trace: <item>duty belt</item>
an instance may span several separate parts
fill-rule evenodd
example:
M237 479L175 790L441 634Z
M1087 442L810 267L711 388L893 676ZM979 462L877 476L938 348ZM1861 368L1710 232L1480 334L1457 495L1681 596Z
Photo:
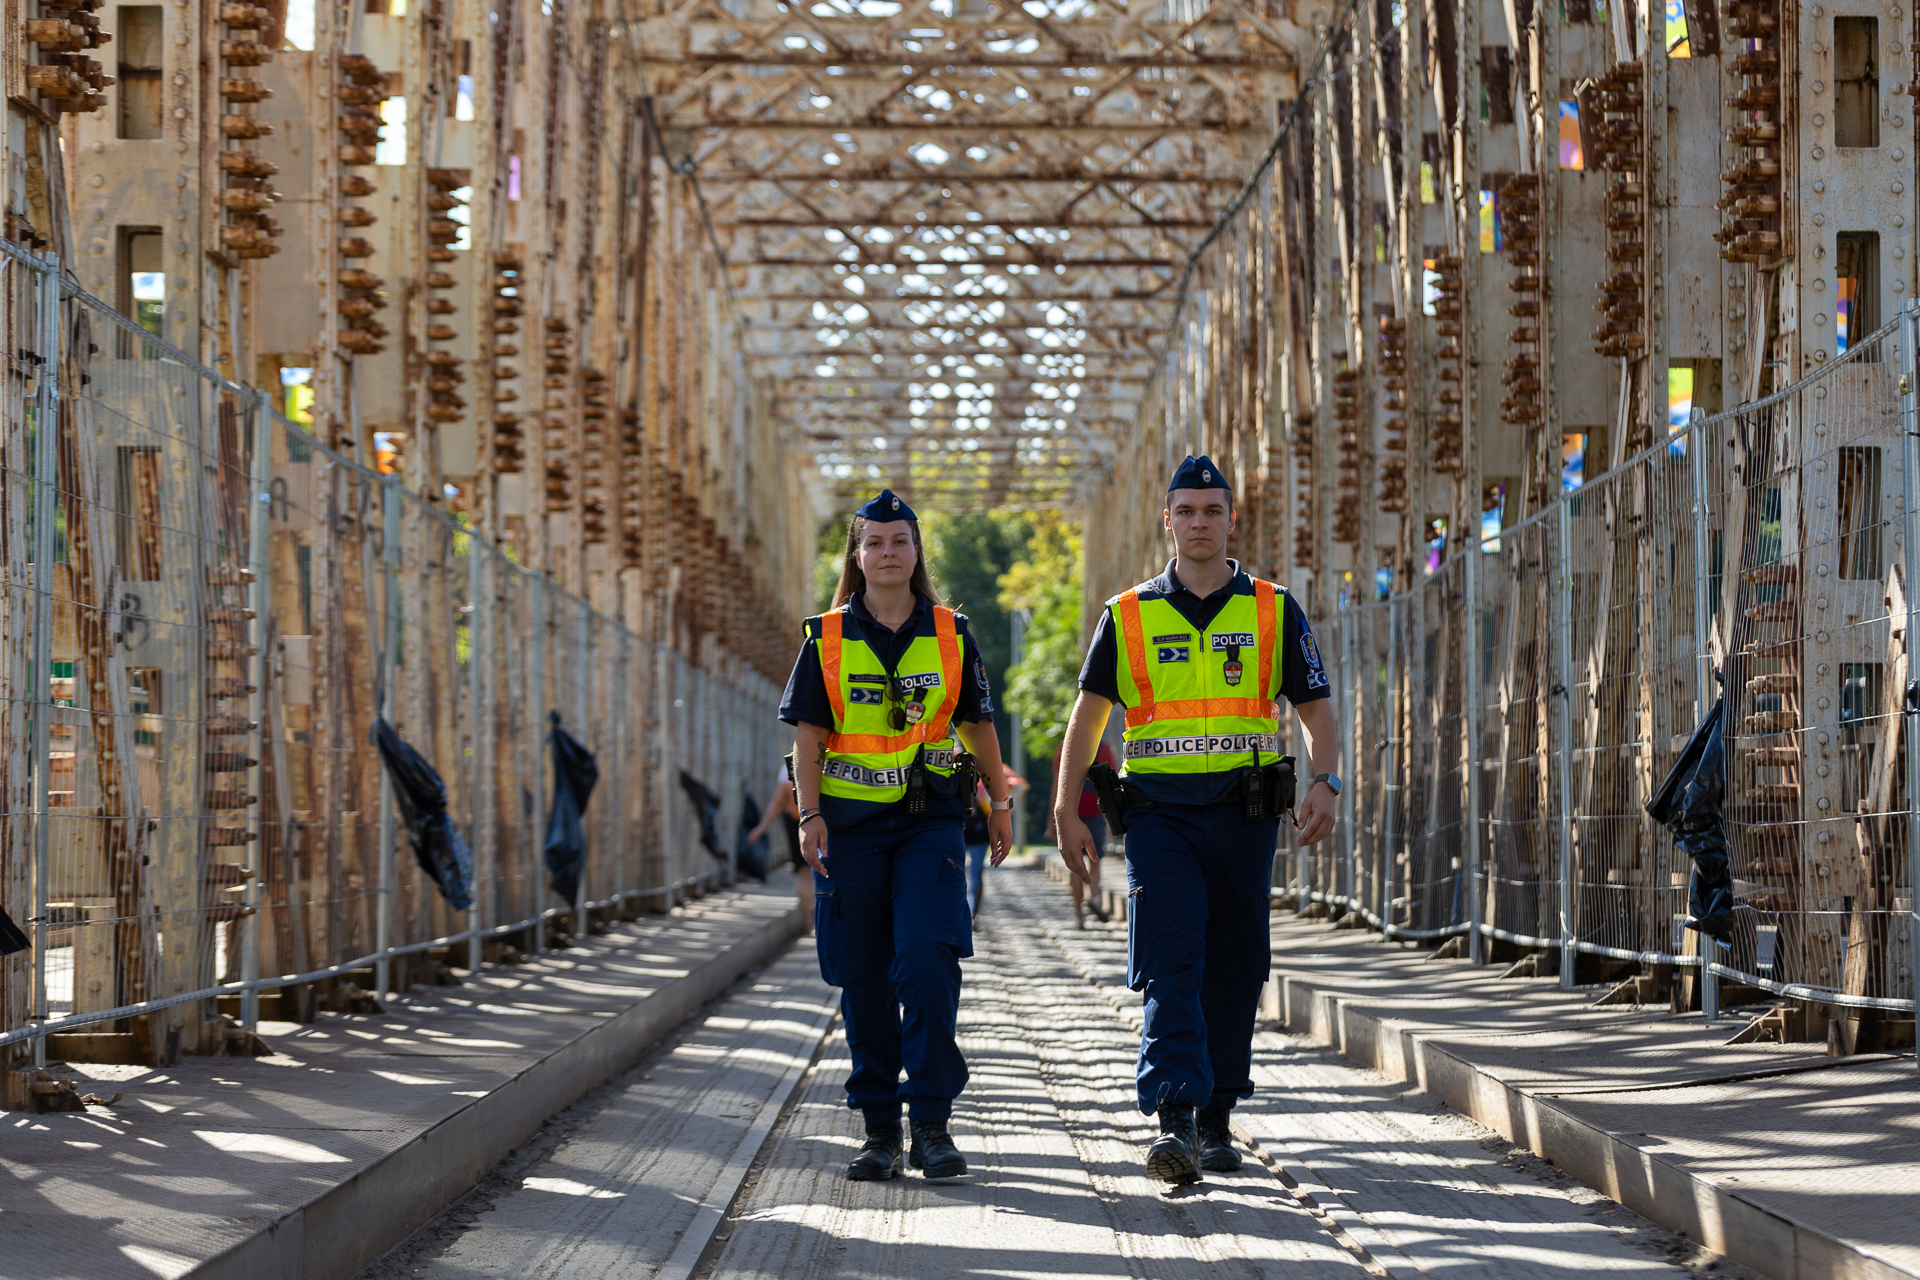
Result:
M1125 741L1123 756L1128 760L1176 756L1203 755L1229 755L1260 751L1279 754L1278 734L1232 734L1228 735L1197 735L1145 738Z
M874 769L841 758L831 758L823 765L823 775L869 787L888 788L906 785L912 764L882 769ZM955 761L955 750L950 748L926 750L922 758L929 768L951 769Z

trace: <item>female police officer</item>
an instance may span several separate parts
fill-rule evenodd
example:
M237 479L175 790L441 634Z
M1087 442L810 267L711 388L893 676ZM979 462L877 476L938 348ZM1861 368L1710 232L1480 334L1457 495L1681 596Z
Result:
M1127 817L1126 851L1129 883L1129 985L1144 996L1144 1028L1137 1072L1139 1107L1159 1118L1160 1133L1147 1154L1148 1172L1173 1183L1241 1167L1228 1124L1235 1101L1252 1095L1251 1042L1259 994L1270 968L1269 893L1278 822L1270 785L1278 756L1277 697L1289 701L1300 718L1314 768L1329 767L1337 755L1338 726L1318 652L1302 611L1285 589L1250 576L1224 553L1234 522L1233 496L1218 468L1205 457L1187 457L1170 480L1163 519L1177 553L1162 574L1110 600L1092 639L1064 742L1054 811L1060 850L1073 875L1083 877L1090 836L1076 812L1078 796L1114 703L1125 704L1124 777L1138 809ZM1341 780L1329 770L1302 781L1298 818L1300 843L1310 845L1331 833Z
M972 954L961 821L973 784L959 773L954 733L972 754L991 793L990 836L994 866L1005 858L1011 843L1010 808L983 663L962 617L941 605L925 569L918 524L910 508L888 489L859 509L851 522L833 612L806 620L804 643L782 700L781 719L796 725L795 780L801 811L801 852L815 874L817 948L824 980L840 987L852 1066L847 1103L865 1114L867 1141L847 1171L851 1180L886 1180L901 1170L903 1102L912 1128L911 1164L929 1177L954 1177L968 1170L948 1131L951 1108L969 1073L955 1039L962 958Z

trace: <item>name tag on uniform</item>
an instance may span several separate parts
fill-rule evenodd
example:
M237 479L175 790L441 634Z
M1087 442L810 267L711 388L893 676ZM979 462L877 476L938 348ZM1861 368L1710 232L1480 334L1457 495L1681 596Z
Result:
M1255 633L1241 632L1224 632L1210 635L1210 649L1215 652L1223 652L1235 648L1254 648L1257 642Z
M1162 664L1181 663L1189 663L1189 646L1160 646L1157 651L1157 661Z
M1191 632L1152 637L1155 645L1166 645L1177 644L1191 640Z

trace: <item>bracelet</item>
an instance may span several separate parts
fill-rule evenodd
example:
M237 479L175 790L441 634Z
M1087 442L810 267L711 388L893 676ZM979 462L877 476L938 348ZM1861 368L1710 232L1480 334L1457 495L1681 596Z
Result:
M816 818L822 818L824 813L819 809L804 809L803 807L797 820L798 824L803 826L808 822Z

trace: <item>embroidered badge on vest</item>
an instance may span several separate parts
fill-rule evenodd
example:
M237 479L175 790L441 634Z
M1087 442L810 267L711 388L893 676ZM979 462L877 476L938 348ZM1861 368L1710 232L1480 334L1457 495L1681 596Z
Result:
M1189 648L1185 646L1160 646L1157 651L1157 661L1162 664L1179 663L1185 663L1189 661Z
M1224 667L1224 673L1225 683L1230 686L1236 686L1240 683L1242 676L1242 664L1237 660L1229 660Z

